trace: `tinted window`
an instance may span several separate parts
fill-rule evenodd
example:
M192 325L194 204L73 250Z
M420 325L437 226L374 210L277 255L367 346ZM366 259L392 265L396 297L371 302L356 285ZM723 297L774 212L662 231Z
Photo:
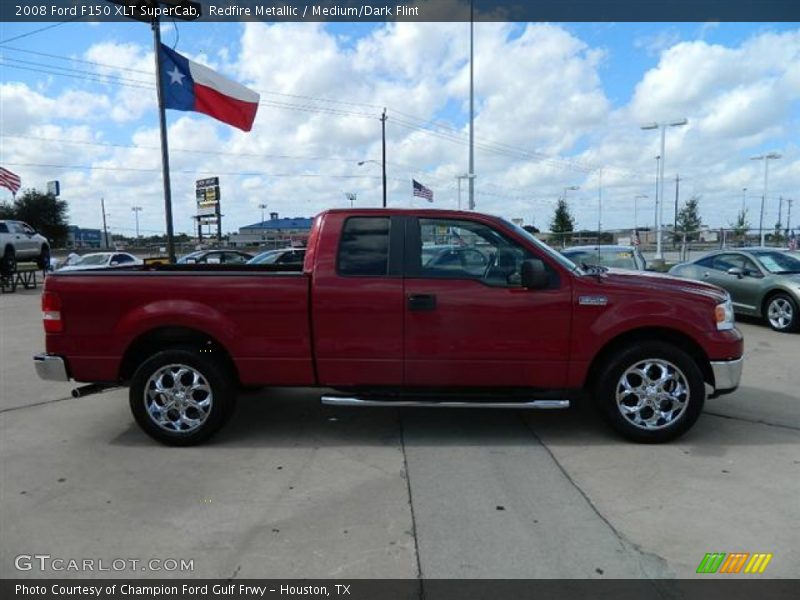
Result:
M385 276L388 270L390 218L384 217L350 217L345 223L340 244L337 267L339 274L355 276Z
M736 267L741 268L742 266L742 262L740 255L732 254L722 254L714 257L712 267L716 270L723 271L727 271L732 268Z
M130 263L134 262L134 260L131 256L123 254L119 254L115 256L114 260L116 260L119 264Z
M420 258L419 273L421 277L432 278L452 278L477 279L488 285L502 287L520 285L520 268L523 260L530 257L524 249L489 226L477 222L439 219L419 219L421 245L419 254Z
M8 233L8 228L6 224L4 223L0 223L0 233Z
M697 261L696 262L695 264L702 267L713 268L713 265L715 257L711 256L710 256Z
M223 262L229 264L241 264L245 263L248 259L243 255L236 253L231 253L229 252L224 254Z

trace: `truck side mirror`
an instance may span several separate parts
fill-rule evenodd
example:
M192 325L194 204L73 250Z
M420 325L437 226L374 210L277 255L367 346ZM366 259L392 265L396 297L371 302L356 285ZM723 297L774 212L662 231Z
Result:
M548 278L544 264L540 259L527 259L522 262L521 267L521 282L523 287L529 289L545 289L548 285Z

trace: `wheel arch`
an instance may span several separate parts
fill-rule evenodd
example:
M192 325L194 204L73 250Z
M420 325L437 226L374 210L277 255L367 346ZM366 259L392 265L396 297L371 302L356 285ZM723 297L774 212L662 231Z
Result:
M704 381L714 387L715 380L708 355L696 341L684 333L673 329L660 327L647 327L627 331L618 335L610 340L604 345L591 362L587 374L584 387L591 390L597 382L603 368L614 354L633 343L644 341L657 341L669 343L685 351L693 358L700 368Z
M787 295L792 299L792 294L787 290L780 287L775 287L766 291L763 296L760 306L760 317L767 319L767 308L769 303L775 296L779 294L783 294Z
M195 348L200 352L207 352L215 355L232 377L234 382L239 383L238 371L232 357L226 347L212 336L200 330L182 326L166 326L152 329L138 335L128 346L124 352L119 371L119 380L128 382L142 363L159 351L177 347L186 347Z

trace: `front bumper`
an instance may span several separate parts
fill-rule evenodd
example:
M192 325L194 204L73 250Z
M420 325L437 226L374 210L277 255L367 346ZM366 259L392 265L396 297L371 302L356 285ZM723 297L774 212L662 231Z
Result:
M43 380L56 381L69 381L69 377L67 371L66 364L63 358L59 356L47 354L38 354L33 357L35 369L38 376Z
M710 363L714 377L714 393L712 397L733 392L738 388L740 381L742 372L744 357L726 361L712 361Z

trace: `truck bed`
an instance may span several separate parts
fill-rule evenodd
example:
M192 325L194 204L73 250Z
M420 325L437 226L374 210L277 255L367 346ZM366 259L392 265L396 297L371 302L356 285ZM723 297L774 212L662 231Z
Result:
M229 352L243 385L311 385L315 383L310 337L309 312L309 279L298 266L294 271L274 265L158 265L99 271L56 273L48 277L47 291L59 295L64 323L64 332L47 334L47 347L50 352L68 356L70 375L78 381L118 381L125 376L122 358L138 344L176 329L195 330L209 337Z

